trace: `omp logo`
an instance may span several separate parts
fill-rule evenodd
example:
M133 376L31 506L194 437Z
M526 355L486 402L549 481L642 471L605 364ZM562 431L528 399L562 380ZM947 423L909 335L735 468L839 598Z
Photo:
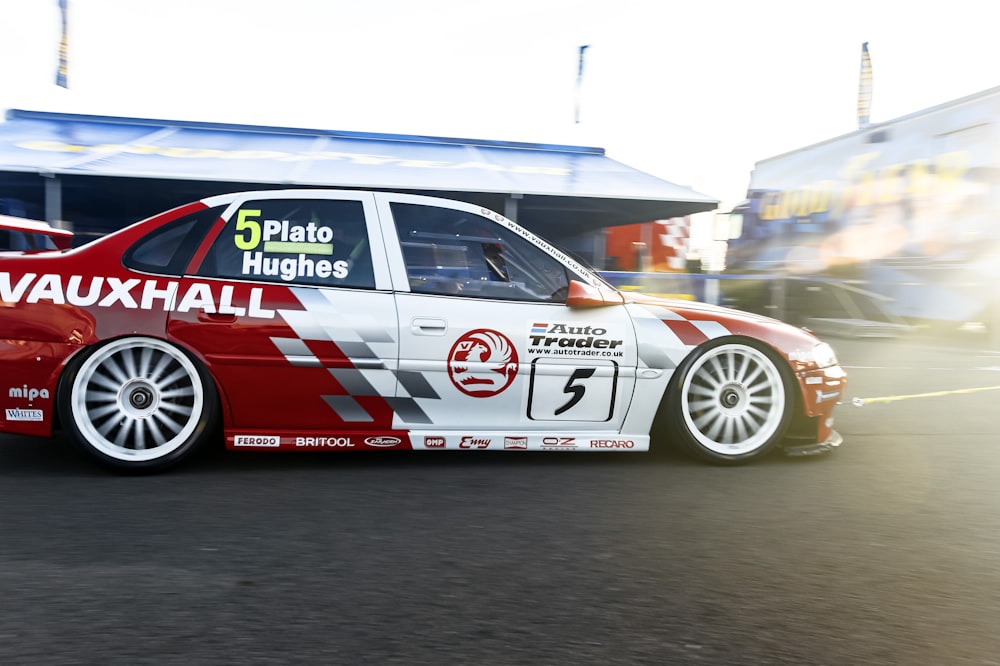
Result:
M366 445L374 447L391 447L399 445L402 441L400 438L391 436L373 436L365 439L364 441Z
M427 448L433 448L437 449L446 447L446 441L444 437L424 437L424 446Z
M11 421L28 421L39 422L44 420L43 411L34 409L22 409L17 408L13 409L6 409L6 420Z
M48 389L44 388L40 389L34 388L29 388L26 384L21 387L11 387L8 392L8 397L14 399L22 399L26 398L30 401L40 398L41 399L48 399L50 396Z

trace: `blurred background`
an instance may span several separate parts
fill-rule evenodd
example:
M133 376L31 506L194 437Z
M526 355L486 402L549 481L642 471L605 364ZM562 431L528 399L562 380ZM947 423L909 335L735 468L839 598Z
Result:
M882 336L931 327L993 335L998 316L992 285L996 279L1000 165L1000 94L992 67L1000 51L980 3L960 0L942 8L892 1L809 4L773 0L757 3L663 3L627 0L614 5L587 0L486 2L374 0L366 3L289 0L280 4L229 0L0 0L4 38L0 43L0 108L13 109L0 129L0 214L44 220L75 233L78 244L174 204L236 188L291 185L401 189L469 199L497 209L592 262L619 286L756 310L836 334ZM273 168L326 159L335 151L355 167L358 156L419 167L396 174ZM417 137L462 137L465 147L459 157L433 151L448 141L428 141L423 152L400 152ZM260 137L310 137L292 149ZM273 163L250 173L231 168L254 159ZM580 158L579 147L600 148L601 163ZM349 148L329 142L346 134L356 141ZM200 130L195 144L177 127ZM223 151L211 161L200 151Z

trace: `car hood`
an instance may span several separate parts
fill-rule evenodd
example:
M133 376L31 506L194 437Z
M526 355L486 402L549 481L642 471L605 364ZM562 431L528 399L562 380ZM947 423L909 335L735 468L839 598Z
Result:
M766 342L788 358L798 353L810 349L821 341L808 330L765 316L704 303L653 296L635 292L622 292L625 302L644 306L654 311L660 308L668 310L675 315L690 322L714 321L720 323L732 334L756 338Z

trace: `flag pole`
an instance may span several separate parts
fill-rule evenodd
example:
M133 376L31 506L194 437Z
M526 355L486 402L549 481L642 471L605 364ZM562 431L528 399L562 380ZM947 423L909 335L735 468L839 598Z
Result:
M576 82L575 105L575 123L579 125L580 119L580 112L582 89L582 83L584 71L584 64L585 52L589 47L589 45L583 45L579 47L578 62L578 70Z

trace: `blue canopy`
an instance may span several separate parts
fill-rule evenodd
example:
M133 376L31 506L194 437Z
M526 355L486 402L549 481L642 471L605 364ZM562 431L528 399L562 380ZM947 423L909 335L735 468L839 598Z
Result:
M0 196L18 196L38 187L38 178L58 178L65 189L59 200L66 220L75 208L85 217L98 215L93 199L131 201L144 192L159 205L181 203L193 197L259 186L360 188L433 193L480 201L504 212L513 212L522 224L552 230L571 221L575 231L680 216L716 208L718 201L688 188L671 183L609 159L602 148L402 135L83 115L9 110L6 123L0 123ZM164 191L177 194L176 201L163 201ZM134 213L137 218L160 210L152 208ZM118 179L132 179L127 189Z

